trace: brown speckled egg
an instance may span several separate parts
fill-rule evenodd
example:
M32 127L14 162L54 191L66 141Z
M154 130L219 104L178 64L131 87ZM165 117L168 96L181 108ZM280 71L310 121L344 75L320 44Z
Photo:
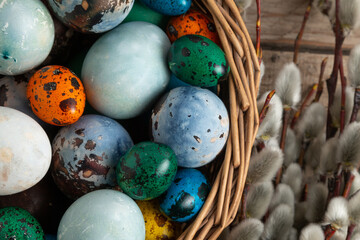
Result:
M71 124L77 121L83 113L86 99L83 85L79 78L70 70L68 68L56 65L49 65L51 66L46 66L37 71L30 79L27 88L27 96L34 114L47 123L59 126L63 126Z
M182 15L171 17L169 21L166 29L166 33L172 43L177 39L185 35L194 34L204 36L208 38L220 46L220 40L218 35L216 31L216 27L211 19L201 12L193 9L190 9L189 11Z

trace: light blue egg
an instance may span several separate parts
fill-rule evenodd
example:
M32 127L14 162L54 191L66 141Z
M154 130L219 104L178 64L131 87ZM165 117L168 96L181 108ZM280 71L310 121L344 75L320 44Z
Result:
M150 8L162 14L171 16L175 16L183 14L188 11L191 5L192 1L190 0L170 0L172 1L166 0L141 0L142 3L146 5Z
M54 31L54 24L49 12L42 2L38 0L5 0L0 2L0 74L7 75L16 75L24 73L41 64L46 58L50 52L53 45L55 32Z
M71 198L75 199L91 191L103 188L109 188L116 185L116 166L122 156L134 145L128 133L119 123L114 120L104 116L98 115L84 115L74 124L64 127L59 131L54 140L52 146L53 150L52 167L51 171L54 179L61 191Z
M99 112L112 118L119 119L128 119L139 115L145 111L165 89L170 79L170 72L167 66L166 56L170 46L170 42L165 33L157 26L153 24L145 22L130 22L121 25L99 38L91 48L87 54L82 67L82 79L85 87L87 98L92 107Z
M223 148L227 140L229 129L229 119L227 111L222 101L215 94L208 90L197 87L179 87L172 90L159 101L155 107L152 114L151 119L152 136L155 142L163 143L171 147L174 151L178 159L178 165L182 167L188 167L193 168L202 166L212 161Z
M131 240L145 240L145 224L141 211L135 202L129 197L127 195L115 190L98 190L87 194L77 200L67 209L60 222L57 235L58 240Z
M203 205L207 197L210 190L210 187L205 177L199 170L193 169L180 169L177 173L173 182L169 189L167 190L161 199L160 206L161 211L167 215L171 220L179 222L185 222L190 220L199 212Z
M61 21L66 25L73 28L78 31L86 33L100 33L111 30L122 22L131 10L134 2L133 0L122 1L96 0L65 0L61 1L47 0L50 6L57 17Z

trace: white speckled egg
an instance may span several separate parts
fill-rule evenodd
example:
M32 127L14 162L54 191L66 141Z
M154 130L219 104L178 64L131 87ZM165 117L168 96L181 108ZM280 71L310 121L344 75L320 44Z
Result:
M31 187L40 181L45 175L50 166L51 158L51 145L48 137L40 125L30 117L20 111L10 108L0 106L0 163L0 195L8 195L17 193L25 190Z
M96 190L81 197L77 200L67 209L60 222L57 235L57 240L145 240L145 225L143 216L135 201L125 194L118 191L103 189L101 190Z

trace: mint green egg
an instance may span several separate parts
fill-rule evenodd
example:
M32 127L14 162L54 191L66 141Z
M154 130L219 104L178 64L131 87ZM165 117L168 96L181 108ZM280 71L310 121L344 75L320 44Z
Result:
M174 42L169 50L168 59L169 68L173 74L181 80L195 86L208 87L216 86L219 82L226 79L230 70L223 51L219 46L209 39L203 36L197 35L185 35Z
M156 25L163 29L165 29L169 20L169 16L166 16L151 9L143 4L138 0L135 0L133 7L128 15L124 20L123 23L135 21L142 21L151 23Z
M17 207L7 207L0 209L0 239L22 239L20 240L46 239L42 228L37 220L27 211L21 208Z

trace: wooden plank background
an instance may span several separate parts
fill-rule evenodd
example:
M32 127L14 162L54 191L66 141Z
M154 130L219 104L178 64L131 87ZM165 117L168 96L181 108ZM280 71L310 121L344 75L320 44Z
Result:
M263 50L263 58L266 68L265 74L261 85L260 94L268 90L273 89L275 79L284 64L292 61L293 55L293 48L294 42L302 23L304 13L308 3L308 0L261 0L262 22L261 42ZM318 9L312 8L303 36L303 40L298 57L298 65L300 69L302 77L302 94L304 96L312 85L318 81L320 70L320 65L323 58L328 57L328 61L324 76L324 79L328 78L332 70L333 62L333 55L335 40L328 18L321 13ZM347 61L349 52L354 45L360 43L360 29L356 29L346 39L344 43L344 63L345 73L347 73ZM244 14L244 18L250 34L255 43L256 2L254 1L249 9ZM320 102L327 103L326 85Z

